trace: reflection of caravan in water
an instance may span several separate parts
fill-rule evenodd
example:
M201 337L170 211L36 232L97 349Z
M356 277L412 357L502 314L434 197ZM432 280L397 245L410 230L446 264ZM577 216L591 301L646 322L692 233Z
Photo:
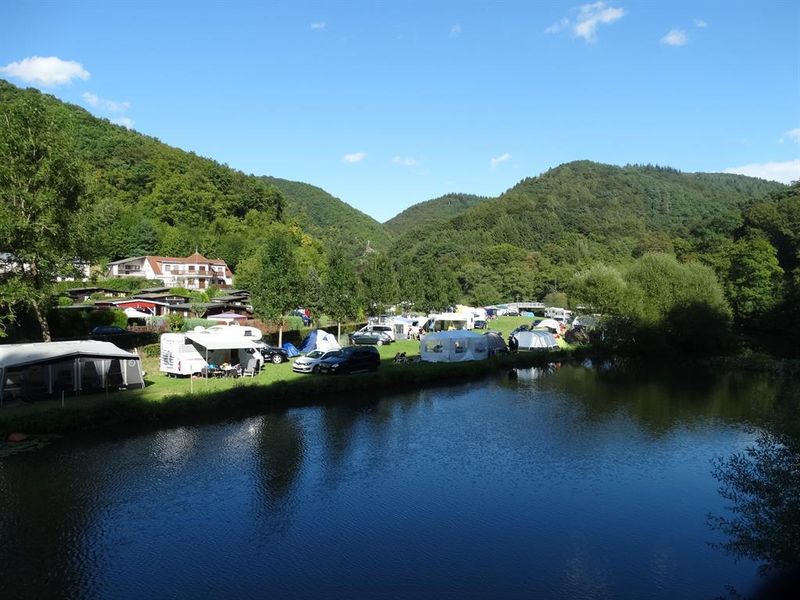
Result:
M426 326L426 330L430 332L438 331L457 330L465 329L470 330L474 328L474 316L470 313L440 313L436 314L430 314Z
M172 375L190 375L201 372L207 364L205 356L208 355L208 362L239 364L247 367L249 362L254 361L259 363L253 367L260 368L263 362L260 353L254 351L265 345L261 340L262 334L257 328L245 326L231 326L217 325L204 330L201 326L194 331L186 333L165 333L160 336L160 371Z

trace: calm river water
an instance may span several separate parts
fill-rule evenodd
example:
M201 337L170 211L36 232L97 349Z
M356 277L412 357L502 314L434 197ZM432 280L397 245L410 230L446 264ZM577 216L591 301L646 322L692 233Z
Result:
M4 598L220 598L410 598L715 598L731 587L748 595L759 580L755 562L737 560L711 545L722 536L707 524L707 514L726 514L710 461L744 449L773 418L780 390L768 376L736 374L698 376L676 371L657 373L578 365L528 370L463 385L328 406L293 409L225 423L145 431L116 430L99 434L73 434L52 440L46 447L0 459L0 595Z

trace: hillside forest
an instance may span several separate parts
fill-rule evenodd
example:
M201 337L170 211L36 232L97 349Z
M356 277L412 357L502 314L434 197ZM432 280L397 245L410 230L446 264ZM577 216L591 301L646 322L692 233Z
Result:
M606 315L603 343L637 351L726 352L744 343L786 354L797 354L800 313L800 188L736 175L682 172L654 165L613 166L584 161L568 163L522 181L494 199L455 193L413 206L383 225L319 188L274 177L251 176L103 120L33 89L22 89L0 81L0 325L16 319L37 319L46 338L47 313L59 300L54 275L67 273L77 261L88 261L102 269L110 260L143 255L185 256L197 250L205 256L224 259L236 274L235 286L249 288L257 315L273 322L300 305L339 321L358 319L396 304L422 313L458 304L485 305L517 300L539 300Z

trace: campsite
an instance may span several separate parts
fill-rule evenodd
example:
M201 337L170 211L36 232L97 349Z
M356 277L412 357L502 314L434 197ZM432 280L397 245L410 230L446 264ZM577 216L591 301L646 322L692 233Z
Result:
M81 427L101 427L113 422L135 422L144 418L152 418L160 412L167 416L180 405L180 412L202 414L214 409L216 395L234 393L226 402L227 410L236 410L236 405L289 404L313 400L288 396L290 390L295 389L324 397L350 391L358 393L364 390L401 389L409 386L446 384L456 377L474 377L499 367L494 361L482 360L480 366L411 360L398 363L393 359L401 353L412 360L420 357L420 340L400 339L390 345L377 346L382 363L378 373L355 375L342 378L329 378L293 371L293 361L285 361L280 364L265 363L255 377L199 376L176 377L161 370L160 354L141 354L141 366L144 377L144 388L123 391L104 390L100 393L67 393L63 411L59 397L16 406L13 410L0 411L0 431L33 430L43 432L73 429L79 421ZM517 327L531 324L532 318L503 316L491 320L492 329L507 334ZM327 349L334 338L322 335L311 335L305 337L309 350L319 343ZM545 353L516 359L523 364L538 364L552 359ZM569 350L570 346L561 340L562 349ZM212 336L196 334L201 340ZM235 393L247 389L246 395ZM202 372L201 365L194 368Z

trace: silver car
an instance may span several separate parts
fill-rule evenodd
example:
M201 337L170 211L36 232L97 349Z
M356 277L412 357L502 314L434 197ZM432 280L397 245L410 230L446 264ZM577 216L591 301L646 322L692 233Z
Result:
M296 358L293 363L292 370L299 373L319 373L319 364L321 360L333 354L333 351L324 352L319 350L313 350L306 355Z

